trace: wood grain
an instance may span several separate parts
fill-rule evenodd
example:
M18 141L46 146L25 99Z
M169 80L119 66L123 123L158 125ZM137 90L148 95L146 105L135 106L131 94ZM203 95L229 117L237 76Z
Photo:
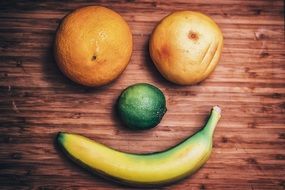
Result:
M162 150L180 141L200 128L212 106L218 104L223 108L223 117L215 133L213 154L205 166L194 175L176 184L163 188L167 189L275 189L285 189L285 74L284 5L282 0L203 0L181 0L155 1L151 0L103 1L77 1L73 2L41 1L1 1L0 6L0 189L126 189L126 187L111 183L87 172L70 162L55 146L54 139L58 131L65 131L79 133L120 150L140 153ZM55 31L62 18L73 9L87 5L102 5L113 9L121 14L129 24L132 30L134 39L134 50L130 64L120 78L108 86L98 89L86 88L73 83L61 74L53 59L52 48ZM206 80L199 85L183 87L172 84L163 79L154 67L148 53L148 38L157 22L172 11L185 9L199 11L211 16L220 26L224 34L225 42L221 60L215 72ZM138 133L126 130L119 121L113 109L117 97L123 88L138 82L147 82L158 86L166 94L168 111L159 126L151 130Z

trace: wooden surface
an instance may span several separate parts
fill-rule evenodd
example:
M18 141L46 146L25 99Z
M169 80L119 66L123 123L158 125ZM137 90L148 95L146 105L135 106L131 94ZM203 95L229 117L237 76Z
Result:
M58 131L65 131L83 134L100 142L120 150L139 153L162 150L175 144L199 129L207 117L212 106L218 104L223 108L223 117L215 132L213 154L205 166L194 175L176 184L163 188L167 189L259 189L285 189L285 69L284 16L283 1L263 0L200 0L154 1L150 0L138 1L105 1L79 1L71 3L63 2L1 1L0 8L0 189L125 189L127 188L92 175L71 162L55 147L54 138ZM86 5L103 5L113 9L121 14L129 24L132 30L134 39L134 48L131 62L121 77L112 84L100 89L87 88L74 84L60 73L53 59L52 46L56 29L62 18L72 10ZM147 45L152 30L159 20L172 11L185 9L199 11L209 15L217 22L223 31L225 40L222 58L215 72L205 81L199 85L183 87L174 85L163 79L154 67L149 57ZM167 97L168 111L158 127L145 132L131 132L122 126L113 110L114 103L121 90L136 82L148 82L160 87Z

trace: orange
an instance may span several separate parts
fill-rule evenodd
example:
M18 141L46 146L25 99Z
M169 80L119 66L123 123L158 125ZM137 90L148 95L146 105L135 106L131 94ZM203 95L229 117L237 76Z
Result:
M221 30L211 18L199 12L185 11L177 11L165 17L156 27L151 36L149 47L151 57L156 67L165 78L174 83L182 85L189 85L197 83L208 77L215 68L220 58L223 45L223 36Z
M119 76L124 70L130 61L132 50L132 35L129 26L119 14L107 8L98 6L88 6L74 11L65 17L59 27L56 35L54 52L56 61L61 71L70 79L80 84L88 86L100 86L108 84Z

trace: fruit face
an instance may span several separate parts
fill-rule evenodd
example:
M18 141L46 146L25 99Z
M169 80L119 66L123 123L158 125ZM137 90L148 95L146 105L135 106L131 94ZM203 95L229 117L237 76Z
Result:
M130 59L132 51L132 35L128 25L120 15L109 9L98 6L88 6L74 11L65 17L58 29L55 40L54 52L56 61L61 71L73 81L86 86L101 86L109 83L118 77L126 67Z
M218 63L221 54L223 43L223 39L222 32L213 20L207 16L198 12L184 11L177 11L164 18L157 26L153 32L150 40L149 49L151 57L156 67L165 78L174 83L184 85L194 84L200 82L210 75Z
M136 84L129 87L123 91L119 98L118 103L118 113L123 122L127 125L126 126L132 129L148 129L156 126L160 122L166 111L166 102L165 98L163 94L159 89L152 85L144 83L139 83L141 84Z

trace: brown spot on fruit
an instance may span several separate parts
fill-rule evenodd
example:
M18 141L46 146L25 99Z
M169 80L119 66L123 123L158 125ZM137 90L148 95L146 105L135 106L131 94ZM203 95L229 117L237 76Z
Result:
M160 56L161 58L165 57L169 57L170 53L168 48L167 45L163 45L161 49L160 50Z
M191 40L196 40L194 41L198 40L199 36L198 38L198 34L192 31L190 31L188 35L188 38Z
M93 55L91 60L94 61L97 59L96 55Z

